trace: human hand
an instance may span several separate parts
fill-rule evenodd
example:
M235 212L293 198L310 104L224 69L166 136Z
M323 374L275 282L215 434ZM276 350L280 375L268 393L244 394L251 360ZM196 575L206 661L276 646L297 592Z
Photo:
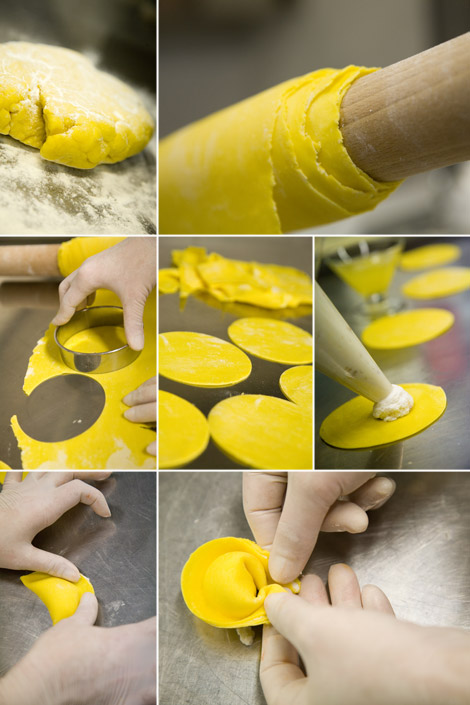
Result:
M123 399L124 403L131 407L124 412L125 418L133 422L141 423L142 422L151 422L156 421L156 398L157 394L156 385L156 377L153 377L142 384L135 390L126 395ZM156 440L146 448L147 454L156 455Z
M62 281L59 287L60 307L52 322L55 325L64 325L77 310L91 304L96 290L103 287L114 292L119 296L123 307L125 334L130 347L135 350L141 350L144 345L143 314L146 300L156 283L156 239L152 237L131 237L87 259L81 266Z
M469 702L468 660L470 656L470 635L462 630L419 626L395 620L389 601L379 588L368 585L361 591L354 572L347 566L339 564L330 569L328 581L332 605L330 606L324 585L316 575L303 577L300 597L286 593L269 595L264 603L267 614L273 626L264 626L260 674L267 705L369 705L463 705ZM307 675L300 669L298 653L302 659Z
M18 705L29 705L35 702L51 705L154 705L156 701L156 618L133 624L110 628L94 627L98 608L96 597L90 593L85 593L76 612L72 617L63 620L41 635L28 654L0 680L0 702Z
M67 559L33 546L32 541L37 533L54 523L67 511L79 503L90 505L97 515L108 518L111 514L106 499L100 491L83 481L104 480L110 476L111 472L52 472L30 473L21 482L22 472L7 472L0 497L0 567L16 570L25 570L40 571L75 582L79 580L80 574L77 568Z
M285 584L295 579L304 568L315 546L319 531L359 533L365 531L368 525L367 510L376 509L384 504L394 492L396 486L392 479L384 477L375 477L375 473L367 472L298 472L282 473L249 472L243 473L243 499L245 515L257 543L264 548L271 549L269 561L269 572L275 581Z

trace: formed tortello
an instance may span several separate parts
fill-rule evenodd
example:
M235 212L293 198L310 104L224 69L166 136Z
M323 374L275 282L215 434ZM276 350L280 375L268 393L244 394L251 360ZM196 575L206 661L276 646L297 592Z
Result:
M0 45L0 133L11 136L25 144L39 149L43 158L69 166L82 169L90 169L102 163L113 163L121 161L141 151L152 137L153 121L135 91L116 78L95 68L85 56L65 48L25 42L8 42Z
M159 389L159 411L158 415L159 423L158 431L159 443L159 469L182 467L192 461L204 451L208 443L210 435L207 420L200 410L188 401L174 394Z
M251 373L251 362L247 355L229 342L213 336L199 333L183 331L175 331L159 334L159 372L164 376L175 381L193 386L212 388L232 386L246 379Z
M300 592L300 581L296 580L284 586L277 583L270 576L268 567L269 553L254 542L243 538L227 537L212 540L202 545L191 554L182 571L181 580L182 594L188 609L199 618L215 627L226 628L236 628L269 623L264 607L264 600L270 594L281 592L288 588L293 592Z
M227 455L243 465L259 469L312 469L312 415L310 409L276 397L257 394L244 394L222 400L211 409L208 418L211 436L215 442Z
M439 419L446 409L446 396L443 388L433 385L416 383L400 385L413 397L414 405L409 414L390 422L383 421L372 416L373 402L361 396L357 396L334 410L323 422L320 428L320 436L325 442L334 447L345 449L371 448L389 444L406 439L422 431Z
M268 318L249 317L240 319L232 323L228 329L229 338L242 349L257 357L270 361L285 364L307 364L312 362L313 355L312 336L306 331L290 323Z

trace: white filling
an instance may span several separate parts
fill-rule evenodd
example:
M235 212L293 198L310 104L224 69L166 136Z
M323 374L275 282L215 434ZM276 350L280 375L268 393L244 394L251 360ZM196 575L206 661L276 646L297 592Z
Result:
M385 421L392 421L408 414L413 407L414 403L412 396L401 387L397 385L392 384L392 390L389 395L382 400L374 404L373 410L372 414L374 418L381 419Z
M249 626L247 627L241 627L236 629L238 635L242 644L246 646L251 646L254 641L255 633L253 629Z

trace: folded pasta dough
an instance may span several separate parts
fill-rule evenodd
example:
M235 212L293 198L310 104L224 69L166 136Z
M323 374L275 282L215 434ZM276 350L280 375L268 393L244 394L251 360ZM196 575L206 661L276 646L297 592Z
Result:
M286 587L298 594L301 582L297 580L284 586L275 583L269 574L268 567L269 552L262 549L254 542L247 539L228 537L212 540L202 545L191 555L183 569L181 577L181 586L184 600L190 611L204 621L214 626L224 628L236 628L269 623L264 607L264 600L270 594L277 592L284 592Z
M377 69L350 66L340 70L322 69L285 82L184 128L161 141L159 167L160 181L160 233L230 234L285 233L338 220L372 209L398 186L400 182L377 182L357 167L347 153L339 126L341 101L353 81Z

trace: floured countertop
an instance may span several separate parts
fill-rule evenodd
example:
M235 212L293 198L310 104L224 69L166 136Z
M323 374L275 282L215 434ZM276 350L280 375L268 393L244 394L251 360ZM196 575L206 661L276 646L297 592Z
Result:
M156 232L156 213L155 138L143 152L118 164L97 166L94 170L86 172L46 161L41 158L37 150L26 146L7 136L0 136L0 234L152 234Z

